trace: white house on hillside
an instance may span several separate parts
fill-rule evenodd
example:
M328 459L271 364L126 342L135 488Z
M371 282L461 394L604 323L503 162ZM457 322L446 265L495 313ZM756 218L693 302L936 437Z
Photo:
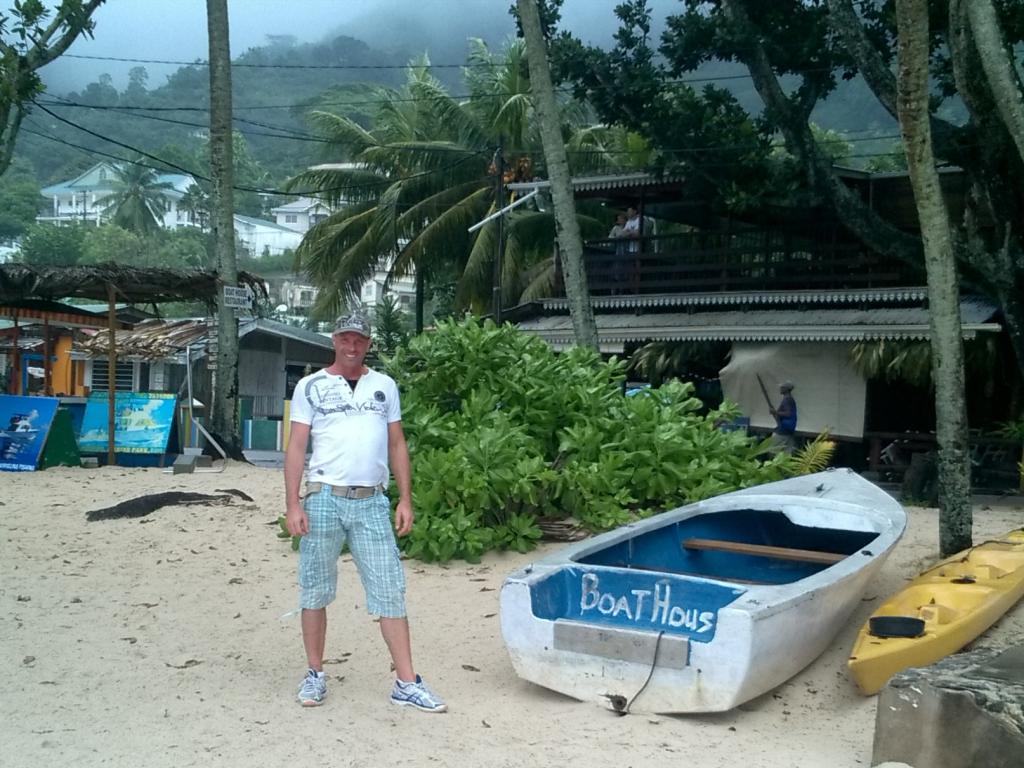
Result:
M117 163L103 161L73 179L48 186L41 190L41 194L52 202L50 212L36 217L36 221L60 224L74 222L86 222L100 225L108 218L104 213L107 204L98 202L113 192L112 182L116 177ZM195 183L194 178L186 174L165 173L157 175L157 181L171 184L171 188L163 192L168 204L160 220L164 227L173 228L190 224L189 213L177 206L188 187Z
M321 201L310 198L303 197L281 206L276 207L271 210L277 224L304 234L311 228L328 216L331 212L330 208Z
M282 254L286 250L294 250L302 240L302 233L268 220L235 214L234 219L234 224L236 235L239 241L252 257L257 258L269 255L274 256Z
M414 274L393 280L386 290L387 264L376 268L373 276L365 281L360 288L358 299L364 307L372 309L386 296L393 296L402 310L412 311L415 305L416 283ZM298 281L285 281L281 287L279 300L293 310L307 312L315 301L319 289L307 283Z

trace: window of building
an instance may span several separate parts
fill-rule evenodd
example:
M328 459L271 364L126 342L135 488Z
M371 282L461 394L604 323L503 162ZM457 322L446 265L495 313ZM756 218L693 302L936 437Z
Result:
M286 214L284 218L285 223L297 223L297 214Z
M115 370L115 391L133 391L135 368L134 362L117 362ZM91 380L90 384L91 390L106 390L108 383L108 373L109 369L108 360L101 358L94 358L92 362Z

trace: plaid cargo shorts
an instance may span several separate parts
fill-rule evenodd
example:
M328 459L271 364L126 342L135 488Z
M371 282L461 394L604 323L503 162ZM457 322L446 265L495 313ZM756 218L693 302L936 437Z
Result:
M305 609L319 609L331 603L336 597L338 574L338 559L343 545L347 540L366 595L368 612L382 617L397 618L406 616L405 595L405 578L390 518L390 501L384 493L377 492L366 498L347 498L334 492L331 486L323 485L320 489L306 494L304 507L309 520L309 533L302 537L300 545L299 585L301 589L300 606Z

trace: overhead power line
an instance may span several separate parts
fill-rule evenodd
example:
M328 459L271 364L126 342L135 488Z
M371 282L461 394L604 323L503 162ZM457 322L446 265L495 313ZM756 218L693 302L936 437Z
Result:
M231 68L321 70L385 70L436 69L494 68L506 65L502 62L468 62L464 63L385 65L327 64L276 64L244 63L232 61ZM207 67L209 62L199 59L191 61L184 60L152 59L125 57L99 56L64 54L61 58L129 63Z
M89 135L132 152L161 164L161 166L152 166L134 159L119 157L68 142L59 138L36 132L32 133L55 142L67 145L83 151L113 158L120 162L127 162L161 171L170 168L201 181L212 182L210 177L166 160L136 147L99 133L59 116L43 106L33 102L41 109L55 119ZM463 150L464 156L445 166L411 174L400 179L383 179L379 182L367 182L342 186L299 191L234 185L234 190L291 197L300 197L320 195L327 193L341 194L353 190L363 190L374 186L387 187L399 181L410 180L449 171L470 160L484 155L486 153L470 150Z
M367 99L347 101L323 101L280 104L269 104L246 106L233 106L233 111L242 111L310 108L315 107L339 106L344 107L375 106L385 103L410 103L435 101L436 97L420 97L411 96L382 99ZM742 74L670 79L664 81L663 85L682 85L751 79L749 72ZM201 106L162 106L118 105L122 109L153 111L187 111L208 112L210 108ZM457 101L473 98L502 98L521 95L518 93L507 92L488 94L446 94L447 98ZM587 86L587 91L598 91L618 88L618 84L595 85ZM572 87L555 88L556 93L572 96L576 89ZM806 73L832 71L827 66L802 70ZM97 108L112 108L99 105L70 102L77 106L87 106ZM265 65L271 68L278 65Z
M272 133L238 129L241 134L278 138L322 144L333 144L331 139L295 130L286 127L239 118L234 118L235 122L250 124L286 133ZM655 151L666 154L687 154L707 152L755 150L758 145L746 144L699 147L657 148ZM98 109L126 114L128 117L204 129L209 127L206 123L202 123L143 114L138 112L126 112L116 107L99 107ZM873 134L870 129L839 136L839 140L848 143L893 140L900 138L899 134ZM618 150L598 147L568 150L569 155L629 155L638 154L637 150L626 149ZM39 101L39 105L43 106L92 108L87 105ZM437 146L430 150L439 152L444 151L462 153L469 151L463 148ZM392 149L404 149L409 147L398 144L380 143L375 148ZM543 156L543 152L539 150L518 151L517 154ZM857 132L871 135L856 136Z

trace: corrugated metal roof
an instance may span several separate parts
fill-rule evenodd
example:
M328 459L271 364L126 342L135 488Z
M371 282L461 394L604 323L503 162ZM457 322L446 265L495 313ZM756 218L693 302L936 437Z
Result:
M160 320L150 320L139 324L132 330L115 332L115 344L118 356L154 360L176 357L190 345L205 346L208 339L208 328L205 320L183 320L167 322ZM103 357L109 353L109 333L101 331L86 340L74 343L74 351L82 353L87 357Z
M175 321L150 320L139 324L132 330L115 332L115 342L119 357L149 360L174 359L182 356L188 346L192 346L194 354L215 343L216 327L205 320L188 319ZM328 336L263 318L242 320L239 325L239 338L258 332L289 339L326 350L333 350L333 344ZM108 353L108 332L101 331L86 340L75 343L74 351L76 357L102 357Z
M298 199L270 209L274 212L295 213L304 212L313 208L320 207L328 208L327 204L317 199L302 197Z
M329 350L333 350L333 343L330 337L298 327L263 318L243 321L240 326L239 334L240 338L252 332L258 331L308 344Z
M0 302L0 317L17 319L22 326L27 325L48 324L59 327L106 328L108 324L106 307L99 305L91 308L79 307L72 305L48 300L34 299L26 299L20 301ZM126 324L119 319L114 322L118 328L125 328Z
M655 185L663 183L670 183L682 181L685 177L680 174L669 174L660 177L646 172L637 172L628 174L618 174L584 177L576 177L571 180L574 191L596 191ZM506 185L508 190L515 192L529 192L535 189L546 189L550 187L550 180L537 180L528 182L514 182Z
M237 214L234 214L234 222L251 227L262 227L301 236L300 232L278 224L274 221Z
M73 194L84 191L109 192L113 190L109 178L90 184L81 181L99 167L104 167L113 171L121 165L117 163L100 162L88 169L74 178L44 187L40 190L40 194L48 197ZM169 183L173 189L164 190L164 194L173 197L180 197L182 192L195 182L194 178L188 175L177 173L158 173L156 177L156 183Z
M927 287L832 290L816 290L721 292L626 295L591 297L591 304L596 309L636 309L681 306L747 305L840 304L919 302L927 298ZM545 311L567 311L569 307L568 298L548 298L539 301Z
M677 341L856 341L882 339L910 339L923 340L929 338L929 317L927 309L920 307L862 309L840 308L801 310L729 310L684 313L598 314L594 317L602 350L621 352L625 343L652 340ZM571 318L565 314L522 321L519 327L546 340L557 348L572 345L574 340ZM989 322L997 310L992 304L980 298L965 298L961 303L962 330L965 338L973 338L977 333L1001 330L998 323Z

